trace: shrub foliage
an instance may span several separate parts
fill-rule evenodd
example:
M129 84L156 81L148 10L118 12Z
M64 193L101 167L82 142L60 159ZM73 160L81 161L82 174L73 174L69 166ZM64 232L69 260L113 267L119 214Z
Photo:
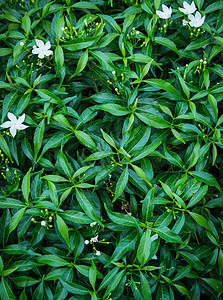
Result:
M0 5L0 73L1 117L0 146L1 150L0 205L1 212L0 229L0 295L1 299L49 299L56 300L93 299L203 299L204 295L211 299L220 299L223 291L222 186L222 128L223 70L222 66L223 34L223 1L195 0L196 9L202 14L183 15L183 1L133 0L118 1L32 0L1 0ZM171 16L162 19L165 9L165 3ZM195 27L194 18L199 18L199 26Z

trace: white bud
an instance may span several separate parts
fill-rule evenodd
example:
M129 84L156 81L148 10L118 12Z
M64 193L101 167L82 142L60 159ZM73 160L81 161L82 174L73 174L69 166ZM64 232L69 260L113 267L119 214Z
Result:
M117 73L114 71L112 71L112 74L115 75Z
M63 27L60 28L62 29L60 30L65 31L65 28Z
M204 62L203 61L203 59L200 59L200 63Z
M101 255L101 252L97 250L96 251L96 255L99 256Z
M85 240L84 242L86 246L87 245L89 244L89 240Z
M22 42L20 42L20 46L24 46L24 43Z
M139 35L139 31L136 31L136 34Z
M41 225L44 226L46 226L46 222L45 221L41 221Z

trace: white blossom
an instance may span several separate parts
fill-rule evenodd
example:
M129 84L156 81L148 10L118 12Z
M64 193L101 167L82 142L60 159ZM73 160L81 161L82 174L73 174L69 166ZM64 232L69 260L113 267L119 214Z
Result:
M154 255L151 259L157 260L158 259L156 255Z
M20 46L24 46L24 42L20 42Z
M86 246L87 245L89 244L89 240L85 240L84 242Z
M44 226L46 226L46 222L45 221L41 221L41 225Z
M156 10L156 14L160 17L159 18L163 19L167 19L171 17L172 12L172 8L170 6L169 9L166 5L162 4L162 10L164 11Z
M10 128L10 132L13 137L15 137L17 130L23 130L30 126L23 125L22 123L24 122L25 118L25 114L23 114L20 118L19 116L18 120L14 114L9 112L7 115L10 121L7 121L2 124L1 123L1 127L6 128Z
M49 56L54 52L51 50L49 50L51 47L50 41L47 41L45 45L44 44L42 40L35 39L37 47L33 47L32 53L34 54L38 54L38 58L44 58L44 56Z
M98 235L96 236L92 238L91 238L90 242L98 242Z
M98 223L96 222L92 222L91 224L90 222L90 227L92 227L96 225Z
M183 5L184 8L179 7L179 10L185 14L186 15L188 15L194 13L196 11L196 7L194 1L190 4L192 5L190 5L185 1L184 0Z
M203 25L205 18L205 16L201 17L201 14L198 12L197 11L194 17L192 14L189 14L188 17L190 19L189 24L190 26L195 27L199 27Z
M188 22L187 20L182 20L183 26L185 26L189 23Z
M97 250L96 251L96 255L99 256L101 255L101 252Z
M156 234L155 233L152 237L151 235L151 242L152 242L157 239L158 239L158 235ZM151 234L151 230L149 228L149 230L150 236Z

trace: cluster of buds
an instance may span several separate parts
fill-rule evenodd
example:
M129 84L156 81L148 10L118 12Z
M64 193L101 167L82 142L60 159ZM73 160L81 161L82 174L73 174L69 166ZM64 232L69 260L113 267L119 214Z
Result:
M186 63L185 68L183 72L183 79L186 80L188 73L188 69L189 65L187 64ZM182 75L181 74L180 69L178 66L177 69L178 74Z
M104 27L105 25L105 23L99 23L91 22L92 17L89 18L90 22L89 24L86 19L84 21L85 27L82 31L78 29L74 26L69 25L69 27L61 27L61 31L62 30L64 35L61 39L61 41L72 40L76 38L79 38L83 36L85 37L89 36L93 36L96 31L102 26Z
M122 86L124 79L124 74L122 73L120 74L121 78L121 81L119 81L117 76L116 71L114 71L113 69L112 74L113 79L107 80L107 81L110 85L114 87L115 93L116 91L117 95L119 95L123 93L123 89Z
M203 59L205 60L201 59L200 58L200 63L195 70L194 74L198 73L199 74L203 71L204 72L206 68L207 62L206 58Z
M173 22L174 21L170 21L168 24L168 19L166 19L166 23L160 27L159 28L161 34L166 34L167 33L167 29Z
M201 29L199 28L194 27L193 31L189 24L185 24L188 26L190 34L190 38L195 38L204 33L205 33L205 30L201 31Z
M138 48L142 46L143 45L139 46L140 39L141 40L140 36L140 32L137 30L136 32L135 27L133 27L131 32L129 33L131 34L127 34L127 39L132 43L133 47L137 47L135 48L139 47Z
M30 220L34 223L40 223L41 225L42 226L47 228L48 229L53 227L54 226L48 223L50 223L54 220L53 219L54 214L52 213L50 214L48 210L49 209L44 209L46 210L41 210L41 214L43 215L39 217L45 220L40 221L36 221L35 218L33 218Z
M96 252L94 253L98 256L102 255L101 254L101 252L95 248L95 247L94 243L98 242L98 235L96 235L96 236L91 238L89 242L89 240L85 240L85 245L92 244L93 244L93 248Z

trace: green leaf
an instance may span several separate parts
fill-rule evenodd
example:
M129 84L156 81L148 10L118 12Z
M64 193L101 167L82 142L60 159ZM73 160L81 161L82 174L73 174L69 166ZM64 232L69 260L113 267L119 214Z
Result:
M3 276L0 284L0 291L1 299L6 300L16 300L16 298L13 293L10 287L6 281L5 280Z
M116 146L116 145L113 139L105 132L101 129L102 134L105 141L111 146L116 149L117 149Z
M75 295L88 295L88 290L87 288L75 283L70 282L66 281L61 278L59 279L64 288L69 292Z
M116 116L123 116L128 114L131 113L131 112L124 107L118 104L105 104L98 106L98 109L108 112L113 115Z
M80 1L82 2L77 2L70 7L73 7L81 9L90 9L99 10L99 8L93 3L86 1Z
M199 181L203 182L209 186L214 186L218 188L220 192L221 191L222 193L222 190L219 184L213 175L209 173L202 171L193 171L189 173Z
M27 36L30 32L31 26L31 21L27 13L27 11L22 19L22 24L21 26L24 31L25 31L25 32Z
M118 181L117 182L115 190L115 194L114 197L113 202L119 198L123 192L128 182L129 173L128 169L128 165L126 165L126 167L123 171Z
M153 189L150 189L148 193L147 192L145 199L141 201L142 203L142 214L144 222L148 221L152 215L154 207L154 196L155 188L151 188Z
M189 212L189 213L194 220L201 226L207 229L208 230L212 231L211 227L209 225L207 220L202 216L198 214L193 212Z
M181 56L174 42L167 38L161 37L155 37L155 42L164 46L170 49L175 52L180 56Z
M94 207L92 206L90 202L87 198L82 190L75 188L76 192L76 196L77 200L79 203L81 207L88 217L92 219L91 220L95 221L101 225L103 228L104 226L101 222L97 216L94 211Z
M71 77L71 78L75 76L81 72L83 71L87 64L88 60L88 48L81 56L78 62L77 67L75 72Z
M67 261L56 255L44 255L40 256L34 259L39 263L45 265L45 264L55 267L60 267L67 266L69 263Z
M11 162L13 162L12 159L11 155L10 150L5 140L1 134L0 135L0 147L4 153L8 156Z
M153 143L142 148L144 149L141 150L136 152L134 155L133 159L131 159L131 162L134 162L139 160L147 156L153 152L153 151L159 147L162 142L157 142L159 143Z
M105 157L113 155L115 153L108 151L99 151L101 152L96 152L92 154L83 161L83 162L95 160L99 160L105 158Z
M165 226L160 226L158 227L153 227L152 229L162 238L166 241L172 243L177 243L184 244L180 236L167 227Z
M14 103L17 98L17 96L18 92L16 91L17 92L13 93L12 92L6 95L5 99L4 97L2 112L2 119L1 121L3 122L5 118L11 107Z
M96 277L97 273L97 269L93 261L92 260L92 264L89 270L89 279L90 283L93 288L94 289L95 289Z
M39 124L39 125L36 129L34 135L34 161L36 161L39 151L42 145L44 131L45 129L45 123L44 118Z
M73 210L67 210L64 212L59 214L62 218L76 223L85 224L90 224L92 221L92 219L88 217L85 213Z
M0 208L4 209L5 208L16 208L14 209L24 208L26 205L21 201L16 199L10 198L0 197Z
M55 51L55 60L57 68L57 72L61 69L64 64L64 55L62 47L59 45L57 45Z
M160 129L169 128L170 126L169 122L166 121L166 120L155 115L150 113L136 113L135 115L143 122L148 125L152 127Z
M160 79L158 79L154 78L154 79L145 80L144 82L145 82L154 87L165 90L166 91L171 94L173 94L177 96L181 99L182 99L182 97L178 91L168 82L164 80Z
M21 187L23 196L27 204L29 203L29 199L30 187L30 177L31 169L32 169L31 167L24 177L22 181L22 183Z
M26 207L22 208L14 214L9 225L9 234L17 227L22 217L23 216L26 209Z
M69 234L67 225L66 224L62 218L58 215L57 214L56 220L56 224L57 222L58 229L62 237L63 237L67 244L70 249L70 247Z
M133 217L127 214L123 214L116 212L114 212L108 209L108 207L104 203L105 208L110 219L115 223L121 225L129 226L132 227L136 227L136 224L137 220Z
M191 207L197 204L206 194L208 190L208 186L206 185L202 186L199 189L193 196L190 200L188 204L187 203L187 208Z
M137 251L137 258L142 266L143 265L144 265L148 259L150 254L151 242L150 231L147 229L143 234L140 240L140 242Z
M96 146L94 142L90 136L84 132L79 130L75 130L74 133L78 140L84 145L96 151Z

